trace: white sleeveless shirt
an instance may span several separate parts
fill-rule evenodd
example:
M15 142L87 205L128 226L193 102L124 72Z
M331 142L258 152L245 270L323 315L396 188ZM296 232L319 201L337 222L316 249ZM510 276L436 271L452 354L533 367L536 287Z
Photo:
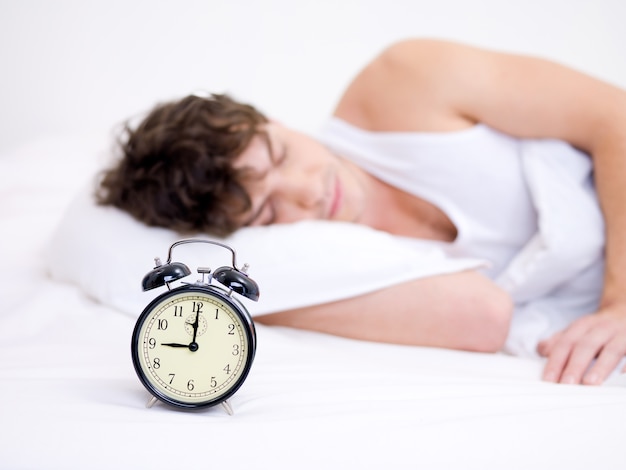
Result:
M534 355L537 341L563 329L576 318L593 312L597 307L602 289L604 262L604 222L593 183L593 167L589 156L562 141L551 139L515 139L482 124L461 131L434 133L365 131L334 117L322 128L319 140L340 156L350 160L377 178L433 204L443 211L457 227L458 235L455 241L446 245L455 255L481 258L492 263L486 273L510 294L516 306L506 350L517 354Z
M523 173L519 140L507 136L484 125L477 125L462 131L433 133L395 132L373 132L365 131L333 117L323 128L319 137L321 141L337 154L350 160L377 178L408 193L428 201L445 213L457 228L457 238L450 245L451 251L458 255L482 258L490 262L489 275L496 276L537 230L537 215Z

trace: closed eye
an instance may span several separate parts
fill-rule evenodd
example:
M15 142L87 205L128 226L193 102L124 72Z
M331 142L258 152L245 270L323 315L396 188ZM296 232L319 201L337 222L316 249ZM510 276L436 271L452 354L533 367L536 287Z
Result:
M284 141L279 141L274 134L270 134L268 137L268 147L271 163L272 161L273 166L278 166L282 164L286 159L288 155L287 152L287 148Z
M285 144L276 141L270 133L267 141L270 166L259 178L261 181L267 179L273 169L281 166L287 161L288 155ZM247 225L253 225L258 226L275 224L277 220L277 212L271 194L268 194L254 214L248 220Z

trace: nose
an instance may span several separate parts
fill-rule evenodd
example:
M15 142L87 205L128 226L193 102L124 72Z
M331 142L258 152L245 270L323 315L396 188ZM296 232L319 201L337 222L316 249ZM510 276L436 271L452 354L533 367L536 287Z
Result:
M280 195L281 199L292 204L302 209L310 209L319 206L323 193L317 189L311 177L312 176L304 174L302 178L297 178L293 175L285 175L281 186Z
M323 217L323 209L324 193L320 184L316 184L316 179L313 173L304 171L299 172L289 171L285 171L280 174L278 183L274 188L274 206L277 213L277 219L286 222L292 222L309 219L317 219Z

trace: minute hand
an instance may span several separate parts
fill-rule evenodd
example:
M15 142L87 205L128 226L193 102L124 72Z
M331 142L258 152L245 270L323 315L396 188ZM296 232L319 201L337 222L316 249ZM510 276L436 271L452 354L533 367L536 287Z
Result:
M196 311L196 316L194 321L191 325L193 329L193 333L192 344L195 343L196 343L196 339L198 331L199 323L199 308L197 312Z

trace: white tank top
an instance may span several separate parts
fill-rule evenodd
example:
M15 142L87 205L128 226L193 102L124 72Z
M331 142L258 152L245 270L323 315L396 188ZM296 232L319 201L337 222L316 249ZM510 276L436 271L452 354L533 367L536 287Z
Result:
M514 139L482 124L456 133L366 132L334 117L322 130L320 140L339 155L352 161L379 179L434 204L448 216L458 229L458 238L447 246L458 255L476 257L491 261L492 267L485 272L510 294L516 305L510 334L505 349L511 353L536 356L536 341L563 329L575 319L595 311L599 302L604 272L604 222L593 183L592 160L585 154L562 141L549 139Z
M464 256L478 257L490 261L489 275L495 277L527 242L537 230L537 215L523 174L520 141L480 124L462 131L433 133L397 132L375 132L365 131L333 116L320 132L319 139L334 152L351 161L381 180L433 204L446 214L458 230L457 238L449 246L451 252Z

